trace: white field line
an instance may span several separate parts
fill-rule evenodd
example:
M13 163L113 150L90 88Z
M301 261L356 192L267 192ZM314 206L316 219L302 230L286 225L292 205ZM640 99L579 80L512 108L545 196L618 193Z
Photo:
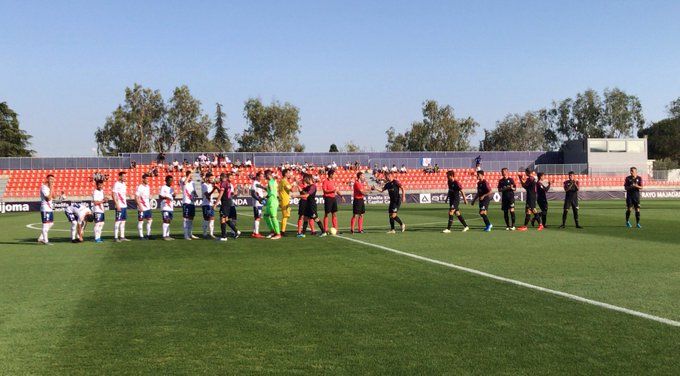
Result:
M474 269L422 256L367 242L343 236L337 236L337 238L357 243L396 254L462 271L484 277L503 282L550 294L576 301L635 316L672 326L680 327L680 321L673 320L630 309L590 299L564 292L543 287L512 279L499 276Z

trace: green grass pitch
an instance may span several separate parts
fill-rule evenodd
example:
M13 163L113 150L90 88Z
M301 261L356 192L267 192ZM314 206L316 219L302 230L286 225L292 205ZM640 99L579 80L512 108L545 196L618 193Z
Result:
M111 242L113 213L108 213L104 244L93 244L89 226L86 244L69 244L66 220L62 213L56 213L51 248L34 243L39 231L25 227L40 221L38 213L1 215L0 226L0 374L249 374L253 373L380 374L680 374L680 328L395 254L378 248L334 237L297 239L291 236L278 241L243 238L225 243L203 240ZM582 202L581 220L586 229L575 230L570 216L567 230L558 230L562 205L553 202L547 231L505 232L499 205L491 206L492 233L483 233L475 208L469 206L463 211L473 230L463 234L457 221L452 234L441 234L447 219L446 207L434 205L403 205L400 215L409 227L405 234L387 235L386 207L370 205L366 220L367 234L348 235L349 210L339 212L344 236L678 321L680 310L680 201L645 201L642 216L643 229L626 229L622 201ZM249 208L240 208L239 228L249 231L252 225ZM177 210L172 233L178 238L181 232L181 215ZM136 219L127 223L127 237L136 239ZM160 214L155 212L154 233L160 233ZM199 234L201 219L196 218L195 229Z

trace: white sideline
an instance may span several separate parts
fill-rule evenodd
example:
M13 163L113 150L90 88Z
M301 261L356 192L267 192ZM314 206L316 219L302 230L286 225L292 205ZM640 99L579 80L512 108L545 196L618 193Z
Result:
M639 317L676 327L680 327L680 321L673 320L630 309L590 299L564 292L543 287L512 279L499 276L474 269L406 252L344 236L336 236L338 238L357 243L400 255L427 262L451 268L488 278L538 291L563 297L572 300Z

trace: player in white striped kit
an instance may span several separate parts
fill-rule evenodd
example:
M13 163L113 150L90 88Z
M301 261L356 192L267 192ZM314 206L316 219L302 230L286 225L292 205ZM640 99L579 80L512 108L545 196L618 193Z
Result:
M96 183L96 188L93 193L92 200L92 210L94 217L94 224L93 228L94 236L94 241L97 243L102 243L103 241L101 238L102 232L105 222L105 212L104 208L105 196L103 189L103 181L99 180Z
M148 178L151 176L145 172L142 176L142 182L137 188L135 195L135 199L137 204L138 216L138 224L137 226L140 239L144 240L148 240L151 235L152 222L153 222L150 200L150 188L148 184ZM144 222L146 222L146 237L144 234Z
M115 206L114 240L117 242L129 241L125 236L125 227L127 216L127 189L125 181L126 181L126 172L122 171L118 173L118 180L114 185L112 191L113 199Z

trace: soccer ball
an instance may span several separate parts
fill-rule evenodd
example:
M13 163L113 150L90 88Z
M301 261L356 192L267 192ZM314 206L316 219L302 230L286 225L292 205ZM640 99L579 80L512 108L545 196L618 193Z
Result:
M331 227L330 230L330 234L333 235L337 235L337 229L333 227Z

